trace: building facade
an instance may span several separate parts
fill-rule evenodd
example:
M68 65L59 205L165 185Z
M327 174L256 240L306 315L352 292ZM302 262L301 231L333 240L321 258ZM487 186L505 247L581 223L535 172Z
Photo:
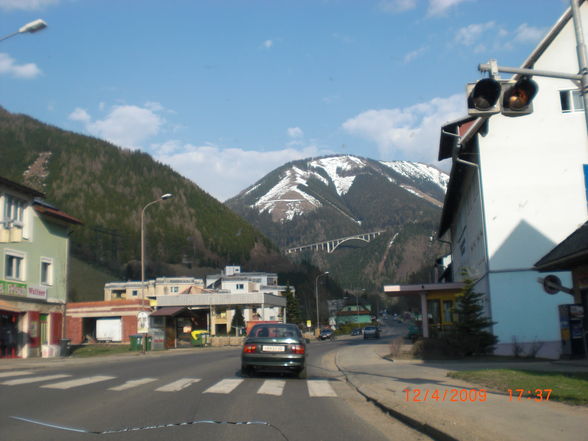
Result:
M59 342L65 335L64 319L67 291L67 286L69 251L69 237L74 226L81 224L79 220L37 198L45 197L41 192L0 177L0 275L0 357L49 357L59 355Z
M529 350L540 346L539 356L558 358L560 351L558 305L571 302L566 294L546 295L538 283L533 264L587 219L587 192L588 146L585 116L577 85L570 80L534 76L539 89L532 114L516 118L499 114L488 117L470 117L448 124L442 128L439 159L454 158L438 236L450 240L452 276L455 281L463 280L463 269L476 280L475 290L484 294L486 311L495 324L492 330L499 340L495 353L509 356L517 345ZM524 68L573 73L579 72L575 36L570 10L560 19L523 64ZM581 7L582 20L588 24L588 8L584 2ZM571 282L569 272L558 274L565 285Z

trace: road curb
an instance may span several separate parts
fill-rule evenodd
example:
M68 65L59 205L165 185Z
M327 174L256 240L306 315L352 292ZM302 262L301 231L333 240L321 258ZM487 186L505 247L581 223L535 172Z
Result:
M379 400L363 390L362 388L351 381L345 370L339 365L339 353L341 349L339 349L335 357L335 364L337 368L341 373L348 384L352 387L369 402L373 404L385 413L400 421L410 427L422 433L439 441L462 441L437 428L390 407L386 405Z

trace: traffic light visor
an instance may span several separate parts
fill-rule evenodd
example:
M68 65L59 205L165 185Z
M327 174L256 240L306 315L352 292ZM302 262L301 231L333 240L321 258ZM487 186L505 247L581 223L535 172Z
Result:
M500 96L501 90L500 84L495 79L487 78L477 82L469 98L471 100L471 104L476 110L485 111L492 109L496 104Z

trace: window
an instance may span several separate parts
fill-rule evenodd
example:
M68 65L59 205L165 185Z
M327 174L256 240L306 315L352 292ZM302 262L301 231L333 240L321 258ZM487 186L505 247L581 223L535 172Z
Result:
M138 290L132 290L132 296L135 297L138 295Z
M48 258L41 258L41 284L46 285L53 285L53 263L52 259Z
M579 90L564 90L560 92L560 100L561 104L562 112L566 113L580 111L584 110L583 100L580 94Z
M170 292L173 293L178 293L179 291L179 290L178 286L173 286L170 288Z
M5 275L6 279L19 280L24 280L24 255L17 254L13 252L7 252L5 256Z
M3 219L2 219L5 223L12 222L14 225L22 227L23 223L24 214L24 210L26 203L25 201L10 195L6 194L4 196L4 208Z
M243 290L244 288L244 284L236 284L236 289L239 290Z

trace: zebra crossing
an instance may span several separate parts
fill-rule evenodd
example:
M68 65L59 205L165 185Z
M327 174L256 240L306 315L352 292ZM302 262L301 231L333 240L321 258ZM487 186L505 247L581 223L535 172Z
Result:
M159 379L150 377L130 379L118 384L112 385L111 383L116 381L117 377L113 376L99 375L76 378L69 374L36 375L31 371L0 372L0 386L16 386L32 384L38 384L41 389L67 390L99 383L110 382L109 387L104 388L109 391L122 392L135 388L149 385L154 386L153 392L179 392L189 388L203 380L199 378L181 378L165 384L158 384ZM242 378L226 378L209 385L205 385L201 393L207 394L226 395L233 393L246 381ZM305 379L308 396L312 398L322 398L337 397L337 392L333 389L331 381L318 379ZM289 382L285 380L265 379L257 390L257 394L278 397L282 396L288 388L288 384L300 384L299 379ZM250 380L258 384L257 379Z

